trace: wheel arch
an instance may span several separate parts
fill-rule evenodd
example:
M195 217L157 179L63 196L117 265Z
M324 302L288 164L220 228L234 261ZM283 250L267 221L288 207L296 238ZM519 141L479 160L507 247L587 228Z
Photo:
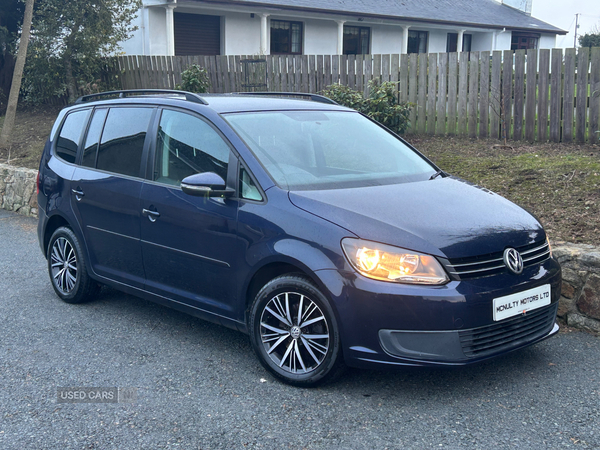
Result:
M58 213L51 216L48 220L45 227L43 237L43 247L44 255L47 254L49 242L51 237L55 231L59 228L63 226L67 227L76 232L65 217Z

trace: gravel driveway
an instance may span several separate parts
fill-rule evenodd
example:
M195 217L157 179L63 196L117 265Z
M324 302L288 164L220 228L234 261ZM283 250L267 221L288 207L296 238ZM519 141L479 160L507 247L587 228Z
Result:
M310 390L289 387L272 379L259 365L245 335L106 288L97 302L81 305L67 305L54 296L37 241L35 220L0 210L0 370L2 386L0 393L0 449L136 449L140 448L233 449L242 448L301 449L517 448L521 449L600 448L600 338L586 333L563 331L556 337L535 346L480 365L452 370L410 369L394 372L350 371L335 384ZM132 403L57 404L57 387L137 387L137 400Z

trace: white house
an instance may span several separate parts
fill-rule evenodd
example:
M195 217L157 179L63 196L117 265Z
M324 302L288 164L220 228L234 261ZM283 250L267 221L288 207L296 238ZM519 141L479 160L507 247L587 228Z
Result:
M354 54L428 53L452 51L485 51L533 48L554 48L557 35L563 35L567 32L530 16L531 0L249 0L144 0L136 20L138 28L133 37L121 44L125 53L139 55L177 55Z

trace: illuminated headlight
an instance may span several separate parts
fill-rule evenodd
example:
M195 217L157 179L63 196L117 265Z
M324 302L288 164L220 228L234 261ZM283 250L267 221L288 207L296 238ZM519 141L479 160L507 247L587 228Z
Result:
M447 283L449 279L439 262L432 256L387 245L353 238L344 238L342 242L342 247L347 258L352 266L363 275L370 278L385 281L412 284L440 285Z

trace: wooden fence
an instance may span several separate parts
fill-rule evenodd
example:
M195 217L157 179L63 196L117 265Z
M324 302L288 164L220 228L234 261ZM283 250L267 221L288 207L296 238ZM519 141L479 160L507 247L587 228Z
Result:
M253 57L237 56L121 56L116 58L115 68L119 70L123 89L148 88L174 88L181 80L181 72L192 63L207 68L212 84L211 92L222 93L252 90L247 85L265 84L263 90L275 92L306 92L317 93L330 84L340 83L368 94L368 80L398 82L400 100L414 103L410 117L411 125L409 132L442 135L463 135L473 137L507 138L512 140L568 142L598 142L600 126L600 48L573 49L533 50L396 55L288 56L265 56L260 64L243 63Z

